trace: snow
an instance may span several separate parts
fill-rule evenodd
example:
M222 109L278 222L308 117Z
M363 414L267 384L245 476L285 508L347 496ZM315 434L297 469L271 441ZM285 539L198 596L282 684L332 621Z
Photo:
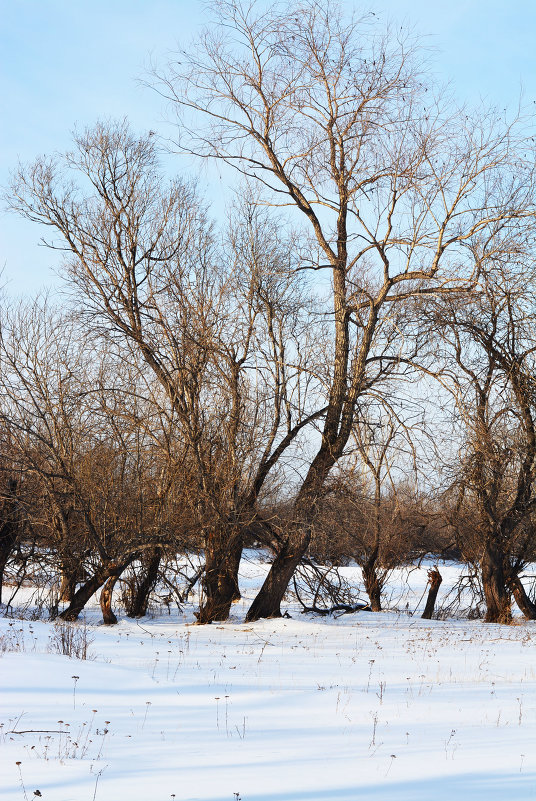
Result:
M536 626L528 622L506 627L465 620L424 621L403 611L346 615L332 619L301 615L292 601L287 607L292 617L244 625L245 610L267 567L256 561L245 563L241 583L246 598L234 607L230 622L209 626L193 626L193 607L135 621L120 617L117 627L100 626L97 606L88 609L89 660L80 660L55 653L57 637L50 622L0 618L0 636L6 649L0 661L2 691L0 705L0 800L21 801L39 790L45 801L286 801L424 801L536 799ZM426 567L393 577L392 587L399 609L413 611L425 587ZM445 594L461 569L457 566L442 567ZM407 577L411 588L401 595Z

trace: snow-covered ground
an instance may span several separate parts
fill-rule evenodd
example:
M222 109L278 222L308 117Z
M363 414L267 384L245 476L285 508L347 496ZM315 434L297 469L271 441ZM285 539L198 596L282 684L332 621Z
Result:
M98 608L90 608L74 636L91 640L87 661L57 654L59 632L51 623L0 618L0 633L5 651L0 660L0 799L30 801L37 790L45 801L280 801L424 801L536 799L536 626L529 622L507 627L464 621L423 621L404 612L360 613L327 619L301 615L296 605L287 605L292 617L244 625L244 612L267 567L255 561L245 562L241 583L245 595L228 623L202 627L193 625L193 609L135 621L122 617L116 627L99 626ZM392 585L401 609L413 610L425 588L426 569L409 573L410 591L402 599L395 576ZM459 571L455 566L442 569L445 593Z

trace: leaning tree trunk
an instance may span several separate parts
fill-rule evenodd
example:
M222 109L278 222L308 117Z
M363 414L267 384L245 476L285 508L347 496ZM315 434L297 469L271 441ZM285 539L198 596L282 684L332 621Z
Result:
M375 547L369 558L362 568L362 572L365 589L369 598L371 610L375 612L381 611L381 595L382 585L378 575L377 567L377 562L379 549Z
M294 504L294 522L290 527L286 539L276 557L261 588L250 607L246 616L246 621L252 622L262 618L272 618L281 617L281 602L297 567L307 550L311 539L311 526L316 503L327 475L337 460L337 454L326 438L311 465Z
M532 620L536 620L536 605L529 597L518 575L515 575L509 579L508 583L515 600L520 610L526 619Z
M494 541L489 541L486 545L481 562L482 583L486 602L486 609L485 622L507 624L511 623L512 618L511 611L511 594L506 585L506 578L502 553Z
M442 577L437 567L434 567L428 571L429 590L425 608L422 615L422 619L431 619L434 611L436 601L440 586L442 582Z
M199 624L206 624L227 619L233 601L240 597L238 586L238 572L243 546L243 539L240 532L234 532L230 534L224 530L211 531L206 539L205 548L205 568L202 581L203 592L199 611L196 615Z
M127 616L138 618L146 615L150 596L157 582L159 569L162 557L162 552L161 548L156 548L150 552L148 556L142 560L141 575L140 579L136 578L136 585L133 589L126 611Z
M2 596L2 587L5 567L14 548L17 541L19 530L19 525L16 501L16 495L18 486L16 480L11 479L8 481L6 497L1 512L2 519L0 521L0 603Z
M131 555L121 563L111 562L101 565L95 573L80 587L76 590L68 607L60 613L59 618L69 621L73 621L77 619L89 600L108 579L115 577L116 580L128 566L136 557L136 555Z
M385 284L377 300L368 310L357 355L351 357L350 336L350 317L348 299L347 273L348 257L347 207L345 200L341 205L337 224L338 232L336 252L330 249L328 257L332 265L333 297L334 345L332 381L325 415L321 444L309 468L296 498L294 506L294 524L291 528L286 542L274 561L260 590L247 613L246 620L254 621L263 617L276 617L281 615L280 606L289 583L297 567L308 548L311 536L311 528L317 502L329 473L343 453L352 430L356 405L364 384L368 357L379 318L379 310L391 286ZM350 377L349 368L351 360L353 363ZM324 248L324 241L322 236L319 241Z
M109 625L117 624L118 620L112 608L112 600L114 587L119 577L119 574L108 577L102 588L100 596L100 605L103 617L104 624Z
M290 531L287 542L283 546L276 557L261 589L254 600L246 616L246 621L255 621L262 618L270 618L281 617L281 611L280 606L289 583L297 567L308 548L311 536L311 527L308 525L303 527L294 526Z
M111 574L102 568L76 590L70 602L68 607L59 614L59 618L69 621L73 621L77 619L87 603L94 594L104 583Z

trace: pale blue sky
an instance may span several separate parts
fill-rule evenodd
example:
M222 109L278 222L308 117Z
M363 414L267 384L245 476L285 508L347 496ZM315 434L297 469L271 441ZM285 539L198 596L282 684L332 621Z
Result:
M206 3L193 0L0 0L0 184L5 186L18 159L28 161L37 155L67 148L72 127L93 123L97 118L128 116L137 128L151 128L165 132L164 109L158 96L136 84L151 56L164 63L166 51L188 41L197 27L207 19ZM500 107L515 105L523 85L526 102L536 100L536 0L449 0L441 3L433 0L377 0L360 5L381 15L414 25L432 48L434 70L444 82L450 79L458 97L472 101L481 97ZM41 232L36 226L3 213L0 217L0 260L9 294L31 292L54 281L52 269L58 255L37 246ZM184 168L177 157L176 172Z

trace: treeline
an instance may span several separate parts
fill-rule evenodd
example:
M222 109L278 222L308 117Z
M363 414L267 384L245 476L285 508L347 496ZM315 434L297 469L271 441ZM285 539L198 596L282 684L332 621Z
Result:
M370 17L351 21L339 8L312 1L258 11L239 2L213 3L214 21L192 49L152 78L177 111L176 149L237 168L244 178L225 225L210 221L211 205L188 180L167 180L160 172L156 134L136 135L126 122L99 124L74 137L73 150L18 168L8 195L9 208L49 228L48 245L60 251L69 299L61 309L43 298L16 306L3 303L1 327L0 428L3 483L0 538L2 572L8 559L45 555L61 580L62 617L73 620L99 589L105 622L114 622L112 591L126 570L131 579L128 614L142 615L158 577L173 583L170 564L178 553L202 553L200 623L225 619L239 594L238 571L243 547L260 543L275 555L269 573L246 618L279 616L281 601L302 559L358 560L372 608L379 609L389 569L424 553L452 553L474 565L482 581L488 622L509 622L512 596L528 617L536 610L519 577L534 554L536 432L535 427L534 162L529 120L506 121L491 110L459 108L429 81L414 41L382 32Z

